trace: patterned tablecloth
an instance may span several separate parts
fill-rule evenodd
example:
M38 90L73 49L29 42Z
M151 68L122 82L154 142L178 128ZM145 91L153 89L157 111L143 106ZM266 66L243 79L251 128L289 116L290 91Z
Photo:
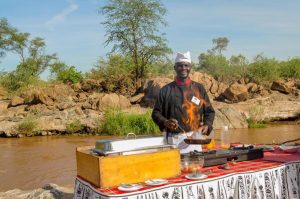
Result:
M142 183L143 188L137 191L131 192L125 192L121 191L116 187L112 187L108 189L99 189L78 176L75 182L75 199L104 199L108 198L131 199L206 199L239 198L252 198L258 199L262 198L271 199L287 198L300 199L300 154L291 156L285 161L283 155L280 162L273 160L277 156L272 153L266 153L264 158L255 160L235 163L231 163L231 169L223 169L219 166L203 168L202 172L207 174L208 178L200 180L190 180L186 179L184 174L175 178L168 179L168 183L164 185L153 187Z

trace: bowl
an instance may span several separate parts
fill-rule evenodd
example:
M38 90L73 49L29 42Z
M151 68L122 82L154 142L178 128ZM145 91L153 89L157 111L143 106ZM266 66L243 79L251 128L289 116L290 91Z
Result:
M181 161L181 171L184 173L196 173L200 171L204 164L204 158L200 156L196 157L184 157Z

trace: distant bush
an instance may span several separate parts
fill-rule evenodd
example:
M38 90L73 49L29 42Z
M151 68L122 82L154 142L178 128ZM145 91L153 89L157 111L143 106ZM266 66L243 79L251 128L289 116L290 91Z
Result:
M36 88L44 87L48 85L48 82L45 81L38 78L39 77L29 76L30 77L23 76L14 72L9 72L11 73L6 73L0 76L0 85L3 86L10 96L11 95L18 95L18 94L31 89Z
M71 134L76 133L77 133L81 132L84 128L84 126L79 119L74 119L74 120L66 124L66 132Z
M280 63L279 74L280 72L280 77L285 78L300 79L300 58L294 58L296 59L287 60L289 61L284 61Z
M152 66L147 68L148 69L147 73L150 77L154 77L161 76L168 77L172 78L174 75L175 74L174 69L174 63L170 60L166 60L164 61L154 62Z
M212 75L213 77L217 79L222 80L226 79L226 77L228 77L229 68L229 64L227 60L226 61L226 57L220 54L214 54L213 52L209 51L207 53L203 53L198 57L199 61L199 69L203 70L203 71L208 73Z
M52 64L50 68L51 76L56 80L61 81L64 83L70 83L74 84L81 81L83 78L81 72L77 71L75 67L76 66L67 66L65 63L61 62L57 62L53 64Z
M38 122L37 121L37 117L32 116L28 116L28 117L24 119L19 123L18 122L17 127L16 129L18 133L27 135L28 136L32 135L34 132L38 130L37 127Z
M208 51L207 53L203 53L198 57L199 61L199 64L197 68L196 66L196 70L201 71L203 71L211 75L216 79L223 82L230 83L234 82L242 78L246 78L247 73L248 61L242 54L235 56L234 54L229 60L224 56L221 54L216 54L212 51Z
M161 132L160 131L158 127L153 121L151 117L151 113L149 110L147 113L143 114L124 113L119 110L113 109L108 109L105 111L103 124L101 126L101 132L105 134L112 135L125 135L129 133L134 133L137 135L151 135L158 134Z
M82 79L82 77L81 72L76 71L75 67L74 66L70 66L72 67L66 69L62 71L58 75L57 80L63 81L65 83L69 82L73 84L74 84L81 81Z
M275 58L269 59L271 58L267 58L261 55L257 55L254 60L249 66L248 71L248 77L254 81L258 83L263 84L271 82L279 79L280 78L279 73L279 60L278 62Z
M113 54L109 56L107 60L103 59L99 59L97 63L94 68L90 72L86 74L86 77L92 79L102 80L102 88L104 92L113 92L121 94L135 93L134 76L134 74L130 71L132 71L132 67L130 65L129 59L119 54Z

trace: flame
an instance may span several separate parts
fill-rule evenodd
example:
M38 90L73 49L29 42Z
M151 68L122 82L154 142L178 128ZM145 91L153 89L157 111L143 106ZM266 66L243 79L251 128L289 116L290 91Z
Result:
M184 101L182 106L185 111L186 111L186 115L184 115L183 120L183 121L185 124L185 125L190 127L190 130L197 130L200 126L200 122L202 122L202 115L199 114L199 111L204 104L206 104L206 102L200 94L198 90L199 89L194 89L192 86L192 92L190 93L194 94L192 96L196 97L201 100L200 101L199 105L198 105L191 101L192 98L189 99L187 96L189 96L190 92L185 92L184 95Z

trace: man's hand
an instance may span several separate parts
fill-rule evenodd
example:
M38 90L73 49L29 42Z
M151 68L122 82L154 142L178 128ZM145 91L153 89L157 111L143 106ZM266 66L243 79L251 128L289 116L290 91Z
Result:
M200 132L204 135L208 135L208 126L206 125L201 126L198 130Z
M178 121L175 119L170 119L166 121L165 120L164 125L165 127L171 130L174 130L178 128Z

